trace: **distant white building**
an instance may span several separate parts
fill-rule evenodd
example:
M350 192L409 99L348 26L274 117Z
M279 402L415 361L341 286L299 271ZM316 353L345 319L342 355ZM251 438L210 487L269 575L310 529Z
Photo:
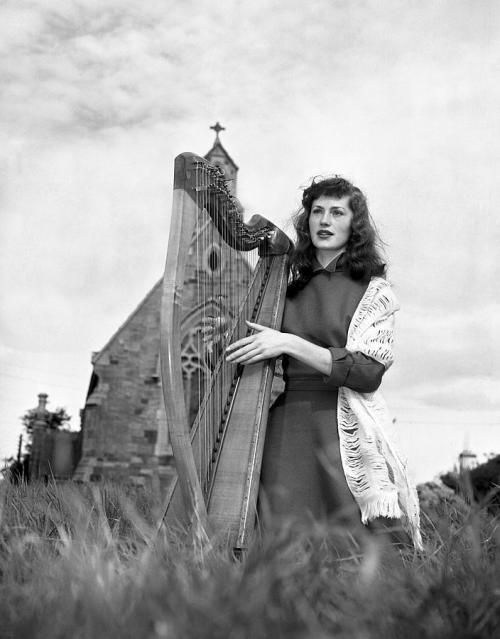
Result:
M469 449L465 448L459 455L459 471L461 472L465 471L470 470L477 466L478 462L477 455Z

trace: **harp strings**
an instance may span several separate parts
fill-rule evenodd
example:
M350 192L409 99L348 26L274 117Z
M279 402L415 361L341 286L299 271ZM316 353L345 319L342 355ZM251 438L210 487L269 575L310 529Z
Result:
M203 491L207 496L217 461L217 456L222 444L225 424L234 390L238 380L238 368L225 360L225 350L228 344L249 334L245 319L254 319L255 309L258 305L259 291L265 278L266 262L258 259L257 249L246 251L235 250L234 232L245 235L246 230L231 198L224 195L213 198L213 190L222 191L220 171L200 162L196 169L196 192L198 215L195 233L196 306L197 312L196 345L198 357L196 376L196 394L192 399L187 398L193 435L197 431L198 437L193 439L195 458ZM193 422L194 410L198 406L198 412ZM212 220L218 220L217 227Z

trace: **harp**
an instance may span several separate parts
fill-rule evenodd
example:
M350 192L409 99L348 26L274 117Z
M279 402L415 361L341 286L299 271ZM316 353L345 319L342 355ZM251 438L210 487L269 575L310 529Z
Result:
M243 222L237 200L229 192L222 172L197 155L183 153L175 159L172 215L162 295L160 355L162 386L170 439L178 475L167 491L165 519L167 525L198 523L212 536L216 536L239 552L247 546L255 525L260 470L275 361L241 367L225 362L224 352L227 345L249 333L246 319L274 328L280 329L288 278L287 255L291 247L289 238L270 222L259 216L253 216L247 224ZM190 335L192 350L196 355L198 374L193 382L190 370L183 370L182 353L185 317L196 315Z

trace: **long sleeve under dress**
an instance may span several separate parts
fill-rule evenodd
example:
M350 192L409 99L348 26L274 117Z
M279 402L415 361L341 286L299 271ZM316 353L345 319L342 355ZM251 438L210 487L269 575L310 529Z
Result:
M372 392L379 387L385 367L362 353L346 351L345 347L350 321L369 283L352 280L343 267L342 254L324 269L317 261L311 281L294 296L286 299L282 331L295 334L315 344L329 349L332 356L332 369L328 378L292 357L283 357L285 389L270 411L262 464L260 502L261 516L319 517L333 513L352 512L354 501L345 480L340 457L337 423L338 388L343 385L360 392Z

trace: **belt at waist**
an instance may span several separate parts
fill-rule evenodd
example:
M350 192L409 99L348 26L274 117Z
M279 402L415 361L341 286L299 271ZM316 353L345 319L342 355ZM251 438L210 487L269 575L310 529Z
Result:
M334 393L339 389L328 387L321 378L293 378L287 380L285 384L285 392L292 391L328 391Z

